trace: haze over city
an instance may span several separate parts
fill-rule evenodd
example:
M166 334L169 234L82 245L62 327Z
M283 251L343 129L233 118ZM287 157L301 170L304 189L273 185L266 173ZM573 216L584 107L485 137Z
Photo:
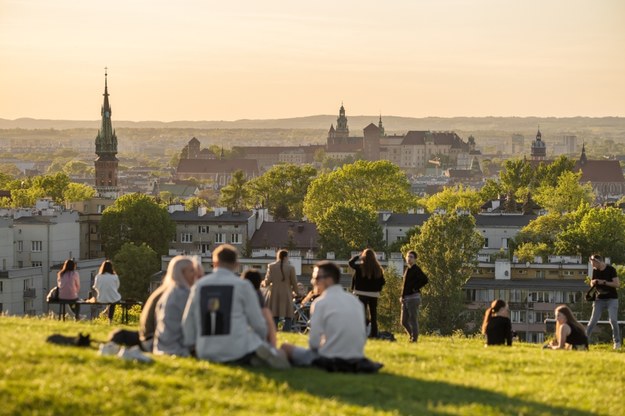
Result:
M352 115L377 114L417 117L490 116L625 116L625 78L625 30L622 24L625 2L548 1L504 2L492 0L452 1L373 1L313 2L250 1L224 2L109 1L105 2L1 0L0 41L2 53L0 117L10 119L22 117L93 120L99 117L105 65L109 70L109 91L113 98L113 117L117 120L232 120L244 118L281 118L334 113L343 100Z

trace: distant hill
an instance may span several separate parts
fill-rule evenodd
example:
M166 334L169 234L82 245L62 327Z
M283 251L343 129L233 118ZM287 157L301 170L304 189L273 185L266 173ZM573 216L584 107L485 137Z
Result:
M468 132L498 131L503 132L518 132L530 137L540 124L541 130L597 133L601 132L608 135L625 136L625 117L571 117L567 118L545 117L454 117L450 118L434 117L416 118L392 116L383 116L383 122L388 132L404 133L409 130L454 130ZM233 121L175 121L171 122L149 121L134 121L114 120L114 127L119 128L150 128L165 129L169 128L212 129L328 129L331 123L336 123L336 115L316 115L312 116L281 119L269 119L259 120L245 119ZM98 129L100 121L54 120L23 118L9 120L0 118L0 129L55 129L60 130L86 128ZM364 127L373 122L377 124L379 116L348 116L348 124L353 135L360 135Z

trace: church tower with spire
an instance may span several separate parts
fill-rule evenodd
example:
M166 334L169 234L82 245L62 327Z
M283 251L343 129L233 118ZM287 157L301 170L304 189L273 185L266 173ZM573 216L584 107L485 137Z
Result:
M109 102L109 98L107 82L107 72L105 69L105 80L104 101L101 110L101 127L98 132L95 142L97 157L95 161L95 188L99 197L104 197L115 198L119 196L118 179L118 160L116 156L117 152L117 139L115 131L112 127L111 116L112 112Z
M347 119L345 113L345 109L342 103L339 112L339 116L337 119L337 124L335 132L335 138L349 138L349 129L347 123Z
M546 146L544 141L542 141L542 135L539 128L538 129L535 140L532 142L531 149L531 159L537 161L541 161L546 159Z

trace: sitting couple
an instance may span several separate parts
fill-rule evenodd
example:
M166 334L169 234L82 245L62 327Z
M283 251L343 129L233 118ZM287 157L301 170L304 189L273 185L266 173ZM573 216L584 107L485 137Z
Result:
M363 358L366 339L364 311L357 298L345 292L339 284L340 272L337 266L329 262L321 262L314 269L312 283L317 286L322 295L313 303L310 336L310 349L303 349L286 343L278 351L267 342L268 324L261 311L257 295L252 284L237 277L237 253L234 247L222 244L213 253L214 271L197 281L192 288L182 319L182 330L185 345L195 351L195 355L199 358L217 362L259 365L265 364L275 368L289 368L289 361L295 365L320 365L332 370L355 371L375 371L381 367Z

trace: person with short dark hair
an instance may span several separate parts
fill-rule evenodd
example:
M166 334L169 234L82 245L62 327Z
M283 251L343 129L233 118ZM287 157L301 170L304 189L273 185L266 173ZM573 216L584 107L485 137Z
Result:
M59 296L59 300L64 301L76 301L80 300L79 296L80 286L80 278L78 273L76 270L76 264L72 259L68 259L64 263L57 275L57 283ZM76 303L69 304L70 308L74 314L77 321L80 319L80 304Z
M349 260L348 264L354 271L351 288L353 292L363 304L366 315L368 310L369 319L365 322L371 325L369 337L376 338L378 334L377 311L377 305L380 294L385 282L383 269L377 260L374 250L366 249L361 254L355 256ZM360 264L357 263L360 259Z
M309 338L309 349L303 348L286 343L281 347L286 353L292 363L299 366L311 366L315 360L322 358L332 360L351 360L364 358L364 347L367 339L364 315L364 308L356 297L344 291L340 284L340 269L332 262L324 261L316 264L310 283L317 287L321 295L312 303Z
M421 301L421 295L420 290L429 282L428 278L416 263L416 259L417 255L415 251L411 250L406 254L406 258L407 267L404 272L402 281L401 306L401 323L409 337L409 342L417 342L419 334L418 314Z
M586 329L586 333L589 339L604 310L607 309L613 337L613 348L616 350L621 348L621 342L620 329L618 323L618 296L617 289L620 284L615 268L605 263L603 257L597 254L593 254L590 258L593 269L592 278L590 285L596 288L597 294L593 304L592 314Z
M241 279L234 273L238 267L236 248L230 245L224 244L213 250L213 271L196 282L192 289L183 316L182 322L185 346L194 347L198 358L216 362L259 365L266 364L275 368L283 369L291 367L285 356L266 342L267 332L267 325L263 317L256 292L249 282Z
M118 276L115 272L112 264L110 260L105 260L101 265L98 273L95 277L93 289L94 288L96 292L96 301L102 303L114 303L106 307L108 308L102 313L107 313L109 321L110 323L113 319L115 311L115 303L121 301L121 297L119 290L120 282Z
M484 319L482 325L482 332L486 337L486 345L505 345L512 346L512 336L513 338L511 322L509 316L509 310L506 302L500 299L497 299L492 302L490 306L485 312Z

